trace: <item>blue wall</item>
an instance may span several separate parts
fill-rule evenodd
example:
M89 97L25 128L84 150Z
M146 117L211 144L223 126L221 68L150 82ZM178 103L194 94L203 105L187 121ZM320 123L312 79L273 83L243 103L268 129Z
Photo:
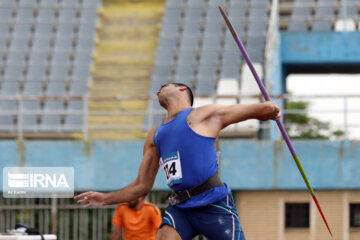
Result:
M142 156L143 141L129 141L93 142L89 143L70 141L27 141L22 145L14 141L0 141L0 167L29 166L33 167L40 166L44 167L59 166L74 167L76 192L90 189L102 191L120 189L135 179ZM253 190L266 189L306 189L305 185L286 146L282 141L257 141L235 140L221 140L220 145L221 157L221 172L222 178L233 189L249 189ZM316 189L349 189L360 188L360 142L302 141L295 141L294 146L312 185ZM154 188L160 190L167 190L164 176L160 169ZM2 188L2 171L0 171L1 178L0 191Z
M360 63L360 32L285 32L281 32L281 56L283 64L318 64L341 63L341 64L348 63Z

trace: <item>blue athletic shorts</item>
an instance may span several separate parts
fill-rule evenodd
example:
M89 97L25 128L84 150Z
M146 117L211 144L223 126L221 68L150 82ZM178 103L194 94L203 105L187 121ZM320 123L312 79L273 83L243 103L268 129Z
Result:
M164 225L169 225L177 231L183 240L190 240L197 235L201 234L210 240L245 240L236 209L232 196L230 194L221 200L203 207L188 209L180 209L169 204L164 215L160 228Z

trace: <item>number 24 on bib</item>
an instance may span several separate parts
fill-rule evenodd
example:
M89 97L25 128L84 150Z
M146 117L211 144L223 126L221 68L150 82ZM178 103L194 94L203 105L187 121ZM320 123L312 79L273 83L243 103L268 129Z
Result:
M170 187L176 184L178 184L182 183L182 174L181 167L180 156L179 152L173 152L165 155L160 160L160 162L161 166L165 173L167 181L167 183Z

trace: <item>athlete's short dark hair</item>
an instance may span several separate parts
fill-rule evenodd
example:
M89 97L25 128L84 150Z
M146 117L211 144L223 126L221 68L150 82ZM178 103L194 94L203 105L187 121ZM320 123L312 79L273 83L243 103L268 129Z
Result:
M172 84L178 87L184 86L185 88L186 86L186 90L190 103L190 105L193 106L194 98L193 93L190 87L185 84L181 83L168 83L161 85L160 91L163 87L164 87L168 85L168 84Z

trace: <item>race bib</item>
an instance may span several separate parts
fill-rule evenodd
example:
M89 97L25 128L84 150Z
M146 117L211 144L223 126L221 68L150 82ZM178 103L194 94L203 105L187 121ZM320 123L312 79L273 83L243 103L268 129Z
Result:
M178 184L182 183L182 173L181 168L180 155L178 151L166 154L163 158L160 158L160 164L165 173L166 179L167 179L167 183L170 187L176 184Z

